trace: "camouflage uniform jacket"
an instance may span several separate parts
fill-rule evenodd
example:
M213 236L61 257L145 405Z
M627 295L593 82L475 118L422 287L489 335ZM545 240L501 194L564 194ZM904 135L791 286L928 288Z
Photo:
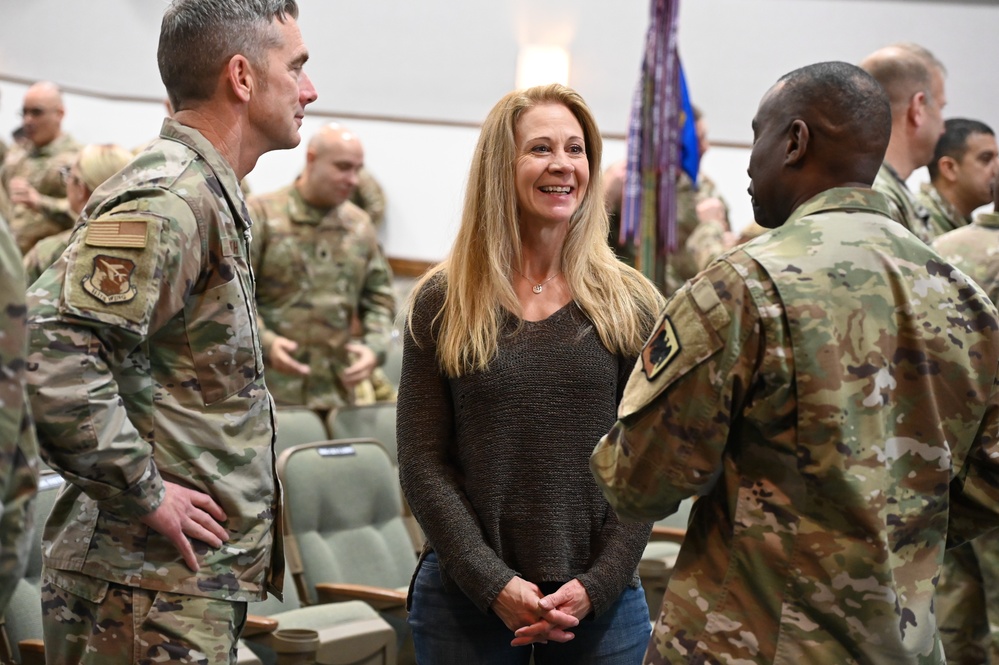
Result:
M930 220L930 213L921 205L917 201L904 181L888 163L884 162L880 168L873 185L873 189L887 197L889 204L890 217L908 229L925 243L929 244L934 236L934 228Z
M28 296L30 341L28 382L38 426L43 457L69 481L57 501L44 533L45 564L81 593L100 599L109 581L135 587L237 601L262 599L266 588L280 592L283 572L279 490L274 469L272 403L263 380L263 359L255 321L252 273L248 262L250 223L233 170L201 133L167 118L159 141L95 191L67 250L33 286ZM168 539L137 520L160 506L166 480L206 493L224 509L229 540L217 550L193 541L202 567L192 574Z
M257 222L251 253L257 278L257 305L265 350L278 335L299 343L294 356L312 370L307 377L268 371L267 383L277 403L328 410L352 402L351 393L341 382L342 371L352 363L345 346L351 340L351 322L355 312L360 318L364 334L363 341L383 363L396 312L391 270L379 246L375 229L367 214L348 201L335 209L320 209L306 203L293 185L250 200L251 215Z
M38 210L32 210L25 206L8 203L11 207L9 222L22 255L40 239L72 226L73 220L66 197L66 186L61 172L62 168L71 166L75 161L81 146L67 134L60 134L56 139L42 147L15 145L9 150L0 172L0 183L8 197L11 178L25 177L41 196Z
M935 239L932 246L948 261L974 279L986 292L994 303L999 303L999 213L985 213L977 216L972 224L947 233Z
M52 265L68 246L73 230L69 229L39 240L24 256L23 261L26 282L29 286L35 282L48 267Z
M962 216L952 204L930 183L923 183L917 196L917 202L928 212L931 226L933 230L933 237L937 237L955 229L966 226L971 223L971 219Z
M0 615L1 617L28 560L28 551L33 523L30 505L37 488L37 447L24 382L27 341L24 296L25 284L18 251L6 223L0 217Z
M674 511L682 499L699 494L646 659L646 663L941 663L942 654L932 609L934 586L946 546L999 524L999 470L986 456L997 452L999 333L996 310L983 292L916 238L887 219L887 201L872 190L845 188L828 190L800 206L783 226L723 256L667 303L665 313L634 370L619 409L620 421L595 449L590 465L616 511L636 519L660 518Z

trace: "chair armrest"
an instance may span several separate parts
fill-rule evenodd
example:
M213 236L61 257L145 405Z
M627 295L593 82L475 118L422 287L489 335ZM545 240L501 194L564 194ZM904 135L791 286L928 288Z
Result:
M681 543L685 536L686 530L682 528L653 525L650 541L667 541Z
M242 637L247 638L252 638L272 633L278 628L279 624L277 619L251 614L247 616L245 627L242 633Z
M44 665L45 659L44 642L40 639L26 639L18 642L18 646L21 656L21 663L24 665Z
M373 608L380 611L405 607L407 596L407 592L387 588L357 584L329 583L321 583L316 585L317 596L320 603L340 602L348 600L360 600L366 602Z

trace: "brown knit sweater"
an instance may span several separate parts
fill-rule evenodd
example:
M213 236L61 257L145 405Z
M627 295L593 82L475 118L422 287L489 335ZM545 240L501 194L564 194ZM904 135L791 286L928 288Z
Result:
M586 589L597 615L610 607L627 585L638 586L637 566L650 533L651 524L621 523L604 498L589 471L588 460L595 445L615 422L616 406L634 362L608 352L587 317L571 302L544 321L526 322L515 335L516 319L508 317L496 356L488 371L449 379L440 373L431 323L443 301L443 278L428 284L418 296L410 325L421 345L417 345L407 329L398 402L398 449L402 489L428 540L426 549L437 552L447 588L458 587L485 612L509 580L516 574L533 583L579 580Z

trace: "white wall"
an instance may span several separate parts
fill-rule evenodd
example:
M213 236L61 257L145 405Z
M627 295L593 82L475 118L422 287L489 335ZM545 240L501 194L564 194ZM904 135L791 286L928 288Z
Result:
M650 0L611 3L604 0L420 0L300 0L302 33L313 55L307 67L321 96L313 108L325 117L308 119L302 130L305 138L330 116L356 115L477 123L513 84L516 55L520 44L539 43L566 46L572 58L571 83L588 100L603 131L623 135L640 65ZM855 62L881 45L902 39L927 45L949 68L946 115L974 117L999 128L999 89L989 77L999 52L994 36L999 24L999 3L990 1L930 0L682 0L680 46L694 101L706 111L714 140L745 145L751 141L750 122L762 93L783 73L818 60L839 59ZM66 128L84 142L119 142L131 148L154 135L160 123L162 90L154 57L163 0L0 0L0 76L50 80L86 91L149 98L148 102L118 102L68 94ZM453 237L476 130L454 126L348 119L367 145L367 162L391 198L384 243L391 256L429 260L441 259ZM737 226L751 219L745 171L749 150L717 147L707 154L703 168L717 181L730 204ZM302 149L266 155L248 180L259 193L288 183L305 159ZM0 136L15 128L24 85L0 82ZM624 155L622 141L610 140L606 148L605 164Z

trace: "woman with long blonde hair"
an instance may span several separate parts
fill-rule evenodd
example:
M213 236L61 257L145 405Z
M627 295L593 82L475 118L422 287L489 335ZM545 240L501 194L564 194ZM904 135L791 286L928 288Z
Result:
M599 180L602 142L591 112L577 92L556 84L509 93L492 109L483 126L470 171L460 229L449 257L416 285L408 316L398 410L400 476L407 499L428 538L411 591L410 621L420 663L527 663L533 653L536 664L559 663L639 664L649 637L648 612L636 571L651 525L621 523L602 496L588 469L591 449L614 422L618 400L662 302L652 283L616 259L607 243L608 224Z

